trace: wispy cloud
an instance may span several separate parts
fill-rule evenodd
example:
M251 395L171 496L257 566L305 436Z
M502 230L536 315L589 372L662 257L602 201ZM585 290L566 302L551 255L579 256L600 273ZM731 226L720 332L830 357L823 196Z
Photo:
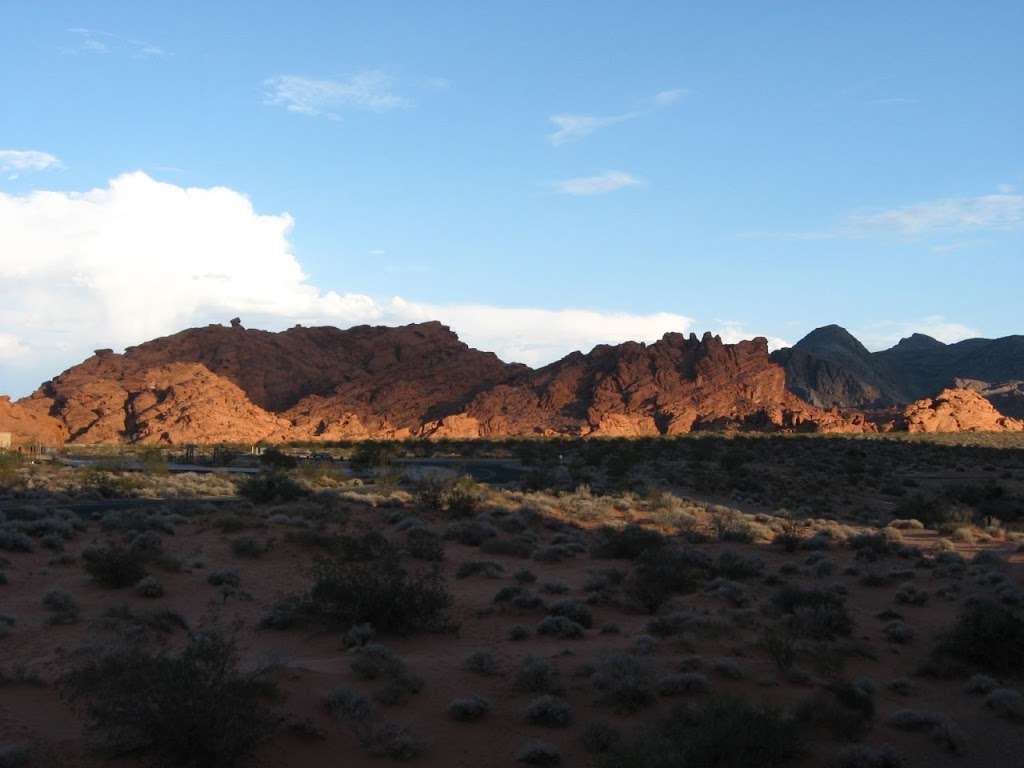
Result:
M849 217L846 227L854 232L870 233L875 231L894 232L910 236L943 231L957 231L987 229L1007 229L1024 224L1024 196L1011 191L973 197L950 198L927 201L893 209L874 212L857 213Z
M552 186L560 193L576 196L588 196L609 193L623 188L640 186L643 182L632 175L622 171L608 171L595 176L579 177L553 182Z
M138 39L122 37L109 32L81 27L77 27L66 30L77 38L76 44L62 48L63 52L69 54L96 54L125 53L137 58L163 57L169 55L163 48L150 42Z
M676 103L690 93L687 89L677 88L662 91L656 94L653 99L654 104L661 107L670 106Z
M556 130L548 135L548 139L553 145L557 146L586 137L600 129L635 119L655 110L673 105L684 97L689 91L680 88L661 91L646 101L643 108L612 115L599 115L568 113L557 114L549 117L549 121L555 126Z
M5 174L10 179L16 179L21 173L38 171L62 167L58 157L45 152L34 150L0 150L0 174Z
M289 111L310 116L322 116L334 119L340 119L338 111L346 108L376 112L383 112L410 106L411 102L406 98L395 93L393 89L395 79L386 73L376 70L367 70L336 79L317 79L291 75L276 76L265 80L264 104L283 107Z
M836 226L822 230L742 233L739 237L743 239L773 239L805 241L878 237L928 237L975 231L1013 230L1024 225L1024 194L1017 193L1010 185L1000 185L996 193L971 197L945 198L925 201L889 209L859 211L847 215Z

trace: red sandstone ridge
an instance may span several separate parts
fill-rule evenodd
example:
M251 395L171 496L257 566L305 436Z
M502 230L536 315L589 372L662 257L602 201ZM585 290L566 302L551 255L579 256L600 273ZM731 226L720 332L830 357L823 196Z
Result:
M904 410L894 427L911 432L973 432L980 431L1013 432L1024 431L1024 422L1000 414L988 400L974 390L963 388L945 389L933 398L927 398L914 402Z
M630 342L615 346L600 345L588 354L577 352L536 371L522 373L513 380L480 393L462 413L451 415L425 427L433 436L480 437L544 435L619 436L671 435L706 429L736 429L826 431L863 431L863 419L851 420L806 404L787 391L784 370L770 360L764 337L729 345L708 333L702 339L671 332L652 345Z
M280 333L244 329L239 323L191 329L126 349L123 355L103 350L51 380L18 405L39 419L52 418L65 441L80 443L129 442L201 442L402 437L414 434L423 423L460 409L479 391L509 378L524 367L504 363L493 354L471 349L441 323L431 322L394 328L361 326L350 329L296 327Z
M718 336L669 333L657 342L598 346L586 354L577 352L538 370L503 362L494 355L467 347L449 328L434 322L397 327L295 328L279 333L248 330L235 321L229 327L216 325L191 329L129 348L122 355L103 349L16 403L0 399L0 430L13 432L18 440L84 443L195 443L433 437L486 438L557 435L589 437L674 435L699 430L858 432L898 429L914 431L1022 430L1022 423L999 415L980 395L964 390L947 390L934 399L915 402L900 416L822 410L787 390L785 370L769 357L765 338L725 345Z
M12 444L15 448L30 443L53 446L61 444L65 439L58 422L45 414L39 414L16 403L12 403L8 396L0 395L0 433L12 433Z

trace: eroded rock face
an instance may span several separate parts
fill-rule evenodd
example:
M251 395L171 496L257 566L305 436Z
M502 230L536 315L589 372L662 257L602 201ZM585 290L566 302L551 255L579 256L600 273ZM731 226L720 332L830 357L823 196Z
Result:
M456 412L478 391L516 375L524 367L504 363L493 354L471 349L441 323L431 322L394 328L361 326L347 330L297 327L278 333L244 329L239 321L227 327L217 325L188 330L126 349L123 355L103 350L48 382L19 404L38 418L53 418L65 441L81 443L128 442L241 442L410 436L420 430L423 424Z
M809 430L851 428L846 418L814 408L786 391L784 370L770 361L765 338L728 345L709 333L700 338L670 332L652 345L630 342L615 346L598 346L588 354L574 353L553 364L483 392L471 401L464 414L476 422L481 437L544 435L607 436L629 437L678 434L703 429Z
M957 432L970 431L1017 432L1024 431L1024 422L1001 415L988 400L976 391L964 388L942 390L935 398L927 398L917 401L906 408L896 422L895 428L913 432Z
M866 418L862 412L816 407L787 390L786 371L769 357L765 338L725 345L718 336L669 333L653 344L600 345L587 354L577 352L539 370L504 363L493 354L471 349L444 325L432 322L395 328L362 326L347 330L296 327L280 333L248 330L235 320L231 325L191 329L127 349L122 355L102 349L15 404L0 399L0 430L38 436L46 442L101 443L187 443L428 438L497 438L509 436L671 436L697 430L737 430L858 432L902 428L918 431L1014 429L1019 422L1002 418L980 395L955 390L913 405L898 419Z
M0 395L0 432L9 432L12 436L12 447L16 448L31 443L49 446L60 445L64 440L64 435L58 422L46 413L41 414L11 401L9 397Z

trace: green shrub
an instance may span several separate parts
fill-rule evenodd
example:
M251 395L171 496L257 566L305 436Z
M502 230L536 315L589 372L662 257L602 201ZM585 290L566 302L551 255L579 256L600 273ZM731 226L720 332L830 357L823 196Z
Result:
M1010 609L986 600L975 600L967 603L960 612L953 626L940 636L931 653L931 671L960 671L957 667L976 668L1002 676L1015 677L1024 673L1024 621L1019 614Z
M133 586L146 576L143 557L139 552L114 544L90 547L82 551L83 567L96 583L104 587L117 589Z
M690 768L777 768L795 761L801 755L802 745L798 724L773 710L756 708L745 702L733 699L715 699L696 710L681 709L659 726L648 729L602 758L599 764L608 768L673 768L678 765Z
M369 623L379 632L407 635L418 631L444 628L452 600L439 570L435 568L421 572L410 572L403 564L399 553L387 542L371 535L343 543L338 554L316 560L313 570L314 583L306 602L311 618L334 627L347 628L356 624Z
M247 764L254 750L273 733L280 719L271 701L279 694L264 670L245 674L239 671L237 650L234 642L215 632L194 635L181 653L151 652L138 645L90 656L62 678L61 689L65 699L84 706L90 729L112 753L147 752L158 763L189 768L229 767Z
M238 483L238 494L256 504L284 503L297 500L308 495L308 491L288 476L277 472L262 473L246 479Z

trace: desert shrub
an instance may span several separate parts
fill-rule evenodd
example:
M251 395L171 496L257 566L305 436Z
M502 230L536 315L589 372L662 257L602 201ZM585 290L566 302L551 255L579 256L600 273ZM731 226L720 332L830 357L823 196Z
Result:
M777 768L793 762L802 752L799 724L773 710L757 708L743 701L734 699L713 699L699 709L679 711L658 726L642 730L638 735L610 753L599 764L608 768L669 768L674 765L689 768Z
M843 597L834 590L820 589L803 589L793 586L785 586L773 595L772 604L775 609L786 617L793 632L799 636L817 639L831 639L837 636L850 636L854 622L847 611Z
M1017 721L1024 720L1024 696L1018 690L1007 688L997 688L989 693L985 700L985 706L1004 718Z
M513 574L514 579L522 584L526 584L536 582L537 576L527 569L520 569Z
M422 679L411 671L403 659L394 652L381 644L371 643L354 648L350 668L357 679L370 680L381 680L385 682L384 686L376 692L375 697L381 704L390 705L403 703L422 690L424 684Z
M553 604L548 607L549 615L563 617L569 619L585 628L590 628L593 624L593 618L590 609L585 605L576 601L570 600L564 600Z
M592 754L605 754L621 743L622 737L620 732L612 726L606 723L598 721L592 721L584 724L580 732L580 741L586 751Z
M260 557L270 551L270 544L266 541L262 541L251 536L243 536L233 540L231 544L231 548L234 555L238 557L255 559Z
M605 526L598 531L597 538L591 550L591 554L596 558L619 559L636 559L648 551L663 547L667 542L666 538L656 531L650 530L634 524L630 524L620 529Z
M624 591L627 596L645 610L653 614L675 594L694 592L710 566L710 562L702 554L680 547L660 547L649 551L640 556L635 568L625 582Z
M973 600L964 605L953 626L941 635L932 650L930 671L937 672L942 670L955 671L957 665L979 669L999 675L1018 676L1024 669L1024 620L1016 612L992 602L984 600Z
M987 694L999 687L998 681L988 675L976 674L970 677L965 687L965 692L969 694Z
M929 598L929 594L927 591L918 589L913 584L903 584L896 592L894 596L895 601L900 604L919 606L926 604Z
M729 679L738 680L745 678L747 674L739 660L733 657L720 657L712 660L712 669L717 673Z
M437 533L427 527L416 526L408 529L406 536L406 543L405 550L410 557L429 562L442 562L445 556L443 540Z
M656 686L658 694L665 697L677 696L684 694L700 694L709 692L712 684L706 675L694 672L670 673L658 679Z
M583 637L584 633L584 628L576 622L562 616L546 616L537 626L536 631L538 635L568 639L578 639Z
M531 637L531 632L529 628L518 624L510 627L507 633L507 639L511 641L523 641Z
M285 474L277 472L265 472L239 482L237 488L239 495L256 504L286 503L295 501L308 495L308 491Z
M469 697L453 699L448 705L447 710L450 717L455 720L462 722L473 722L482 718L492 710L492 704L486 699L475 695Z
M949 751L958 754L965 750L966 738L957 726L941 714L936 712L909 710L905 709L894 712L887 720L888 726L904 731L928 733L935 742Z
M164 588L160 580L153 576L147 576L137 582L134 588L137 594L143 597L150 598L158 598L164 595Z
M207 577L207 583L213 586L232 587L236 588L240 586L240 575L238 569L228 568L214 570L210 572Z
M541 586L541 591L547 594L554 595L563 595L569 593L571 590L570 586L565 582L561 580L550 580L545 582Z
M492 652L481 650L477 650L468 654L464 660L464 667L469 671L485 676L495 676L498 672L497 660Z
M95 546L86 548L82 553L83 567L96 583L103 587L116 589L132 586L146 576L143 555L115 544L105 546Z
M902 768L905 764L901 756L890 745L883 745L879 748L862 744L846 745L837 753L835 762L836 768Z
M530 701L526 710L526 720L532 724L547 727L566 727L572 723L572 709L566 701L550 694L546 694Z
M535 693L553 692L558 686L558 676L556 670L549 660L533 655L527 655L520 663L515 674L515 686L524 691Z
M797 659L797 644L796 639L788 627L771 626L765 629L758 642L758 646L768 655L779 671L785 673L792 669Z
M515 759L519 762L529 765L538 766L555 766L561 764L561 754L557 746L540 740L532 739L523 743L515 754Z
M913 639L915 634L913 628L904 622L898 620L886 624L883 630L883 634L888 641L898 644L905 644L910 643Z
M487 523L476 520L459 520L446 525L443 535L445 539L455 541L466 546L479 547L487 540L497 537L497 530Z
M620 713L630 713L635 712L651 704L654 700L653 686L651 680L651 666L633 655L621 653L613 653L605 656L597 662L590 679L593 687L598 694L599 702L610 706Z
M137 644L87 657L60 680L62 693L72 703L83 705L91 732L113 753L144 752L163 764L193 768L247 764L255 748L272 734L280 720L271 700L278 695L276 687L266 676L266 669L244 674L239 671L236 643L215 632L194 635L177 655L166 651L152 652Z
M835 738L843 740L858 740L870 730L875 716L874 689L863 683L852 683L845 681L834 681L801 704L797 711L798 717L803 721L821 725L829 729Z
M477 575L481 575L490 578L500 578L506 570L500 563L492 561L464 561L457 569L455 575L456 579L462 579Z
M78 622L79 606L74 597L66 590L56 586L46 592L42 600L42 604L50 613L49 624L72 624Z
M14 617L4 614L0 614L0 638L7 637L16 625L16 620Z
M345 633L343 637L343 643L346 648L356 648L368 645L375 637L377 633L371 624L367 623L351 626Z
M442 629L446 624L451 598L440 572L435 568L425 572L411 572L403 565L399 553L387 543L374 542L365 546L358 545L328 557L322 557L315 562L313 571L314 583L308 598L308 611L313 619L329 625L346 628L356 624L371 623L378 632L406 635L426 629Z
M760 577L765 569L765 563L761 558L745 556L737 552L726 551L720 554L715 564L715 571L719 576L729 579L740 580Z
M0 768L20 768L30 763L31 753L27 746L20 744L0 744Z

